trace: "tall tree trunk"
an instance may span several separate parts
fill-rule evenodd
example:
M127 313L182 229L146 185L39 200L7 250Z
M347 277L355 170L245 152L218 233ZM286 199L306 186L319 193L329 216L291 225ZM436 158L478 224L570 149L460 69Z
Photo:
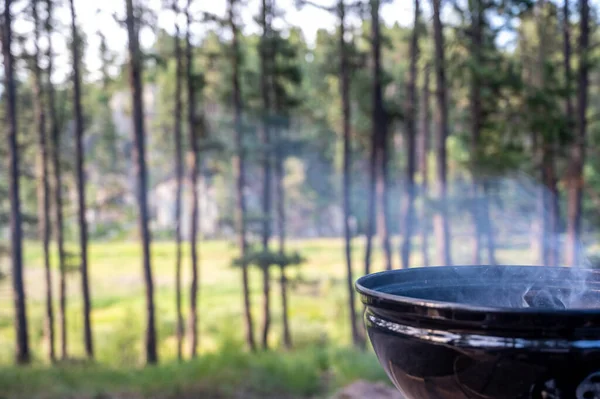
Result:
M448 134L448 124L447 91L445 71L444 40L442 23L440 18L441 4L441 0L432 0L434 12L433 18L435 50L435 65L437 85L436 90L437 109L435 117L437 126L436 143L436 171L437 211L434 217L434 230L436 242L437 263L440 265L451 265L451 248L448 217L447 190L447 158L446 141Z
M33 62L34 76L33 98L36 129L38 133L38 175L37 179L38 207L38 222L39 236L43 245L44 270L45 274L45 318L44 333L48 348L48 356L51 362L55 362L55 339L51 268L50 261L50 229L49 206L48 159L48 148L46 138L46 115L45 115L42 71L39 64L40 58L40 23L38 15L38 0L32 0L32 11L34 26L34 43L35 49Z
M495 256L495 237L493 229L492 221L490 215L490 206L489 202L490 196L490 185L489 181L484 180L482 184L483 188L482 216L484 229L487 233L487 245L486 245L488 256L488 265L496 265L497 263Z
M29 340L27 327L26 304L26 297L23 276L21 209L19 193L19 169L18 136L16 109L16 90L14 78L14 61L11 49L12 35L12 21L11 8L12 0L5 0L2 41L4 64L4 83L6 111L4 123L7 129L7 134L9 181L10 218L10 241L12 272L11 270L14 301L14 320L16 344L15 358L17 363L23 364L30 362Z
M248 247L246 233L246 203L244 195L245 179L245 151L243 139L242 104L240 82L240 53L238 36L239 32L235 18L235 6L238 0L228 0L228 20L232 33L232 78L234 114L235 135L236 155L233 161L233 165L236 181L237 204L236 211L236 220L238 235L238 243L240 250L240 256L242 260L242 277L244 308L247 344L252 351L256 350L256 345L254 337L253 324L250 300L247 257Z
M589 5L588 0L579 0L580 22L580 30L578 43L580 58L579 68L577 73L578 86L577 91L577 128L576 141L572 149L570 159L570 177L568 181L568 208L567 239L567 264L575 266L581 264L581 229L582 201L584 182L583 170L585 162L585 150L587 130L587 120L586 116L588 97L589 67Z
M546 221L545 226L545 265L555 266L559 263L558 259L559 255L558 248L559 220L558 198L559 194L557 185L558 181L555 168L555 144L554 139L544 145L543 164L543 178L545 190L544 201L544 211Z
M88 264L87 249L88 239L86 215L85 187L84 164L83 133L83 119L81 103L81 83L80 70L79 37L76 24L76 17L74 5L74 0L70 0L72 43L74 97L73 98L75 128L77 191L78 203L79 239L80 248L81 264L80 272L82 288L84 332L84 343L86 355L89 359L93 359L93 347L91 323L91 310L90 293L88 275Z
M563 52L564 76L567 92L565 104L565 116L567 119L567 129L574 132L576 128L572 99L572 85L571 48L570 19L570 11L569 0L564 0L563 5ZM575 264L572 260L577 258L571 255L577 252L576 245L577 239L572 240L571 233L571 229L569 229L569 223L567 223L567 234L566 241L567 247L565 252L567 265ZM572 180L568 169L567 174L567 185L568 207L567 212L569 213L571 203L569 194L571 190L570 183ZM560 262L560 258L557 255L557 262ZM558 209L558 205L555 207ZM570 219L568 214L568 219Z
M269 250L269 241L271 233L271 154L270 122L269 120L271 108L269 92L269 83L270 67L269 62L271 55L269 49L271 46L270 39L270 12L267 0L262 0L261 15L261 23L263 30L260 43L261 91L263 109L262 114L262 122L261 143L263 147L263 157L262 161L263 177L262 209L263 213L262 234L262 248L266 254ZM264 349L268 349L268 336L271 322L270 315L270 264L262 264L263 282L263 310L262 343Z
M573 118L573 107L571 95L572 85L571 50L570 16L570 9L569 4L570 0L563 0L563 53L564 75L565 83L567 90L567 94L565 104L565 115L568 120L568 128L574 128L575 124Z
M382 245L384 252L386 270L391 270L393 266L392 252L390 238L389 194L389 188L391 184L389 178L388 166L389 164L389 141L387 131L387 122L382 122L382 131L379 144L380 164L380 174L377 180L377 190L380 200L380 204L378 221L380 226L381 238Z
M47 69L48 87L48 102L50 122L50 130L52 143L51 148L52 163L53 169L52 181L54 200L54 234L56 238L58 250L59 272L59 312L58 317L59 323L60 345L60 353L63 360L68 357L67 338L66 297L66 265L63 230L62 180L61 164L60 161L60 150L61 146L59 129L57 117L55 91L51 79L53 72L53 60L54 60L52 35L53 35L53 0L46 0L47 10L47 18L46 22L48 46L47 51L48 65Z
M190 298L190 313L188 318L189 326L188 330L190 335L190 355L193 359L197 354L198 330L197 321L198 272L197 236L199 212L198 205L199 196L198 189L198 175L199 155L197 131L196 127L195 94L192 49L190 38L191 21L190 8L192 1L188 0L186 11L187 24L186 37L186 58L187 68L186 73L188 100L188 127L190 144L190 148L188 154L188 167L190 171L191 194L190 198L191 220L190 243L192 268Z
M387 201L387 151L385 147L387 143L385 112L383 105L381 63L381 45L379 12L380 0L370 0L371 14L371 39L372 65L372 126L369 186L369 201L367 235L367 242L365 258L365 274L370 272L372 245L372 238L376 224L380 231L385 257L386 269L390 270L392 266L391 254L388 232ZM381 208L377 213L377 200L379 200Z
M148 223L149 217L147 199L147 174L145 158L145 134L142 77L142 62L138 36L139 30L134 14L133 0L126 0L126 22L128 34L129 62L129 80L132 94L134 157L137 179L137 198L139 213L139 225L142 248L144 280L145 284L146 308L145 351L147 364L156 364L158 360L155 320L154 292L150 252L151 238Z
M410 66L407 87L406 122L407 141L406 148L407 155L406 176L406 207L403 213L404 217L403 241L401 251L402 268L410 268L411 241L415 222L414 213L415 185L414 178L416 167L416 126L417 104L416 86L417 78L417 67L419 52L418 41L419 19L420 12L419 7L419 0L414 0L414 25L410 48Z
M348 307L353 345L360 347L364 344L359 332L357 321L355 303L354 281L352 265L352 233L350 223L350 219L352 211L350 198L351 194L351 168L352 164L351 151L351 133L350 78L347 43L345 39L346 29L346 6L344 0L339 0L338 5L339 20L340 26L338 39L339 43L340 65L339 64L340 84L340 92L342 100L343 124L343 178L342 183L343 187L342 200L343 204L346 274L346 280L348 292Z
M477 265L481 263L482 231L482 221L480 197L479 193L478 158L481 134L481 130L483 123L481 87L480 70L483 66L483 57L482 50L483 43L484 13L482 1L469 1L469 6L471 18L471 36L470 49L471 55L474 60L474 64L471 68L470 103L471 119L471 165L472 185L471 190L473 203L471 207L473 220L474 234L473 263Z
M430 266L429 253L429 227L427 203L428 195L428 161L430 134L430 106L429 102L430 80L430 66L427 64L424 71L424 80L421 99L421 128L420 155L419 159L420 165L420 171L422 180L421 189L421 199L420 220L419 220L421 239L422 266Z
M286 222L285 205L285 196L283 180L285 175L284 168L283 137L284 128L277 129L278 135L278 139L276 155L275 170L275 179L277 202L277 216L279 235L279 255L283 258L285 254ZM280 265L280 282L282 313L283 335L284 346L288 349L291 349L292 343L289 321L286 268L286 265Z
M183 325L181 283L182 243L181 223L183 180L184 169L183 160L182 137L181 125L182 113L182 87L183 65L183 58L180 39L180 32L179 25L176 20L175 25L175 53L176 65L175 88L174 127L175 148L176 182L175 226L176 246L175 275L176 305L176 312L177 324L176 328L177 344L177 355L179 360L182 360L183 338L184 330ZM177 16L179 13L176 0L172 4L172 10Z
M557 181L555 169L555 139L545 136L542 132L538 132L539 137L538 160L541 170L541 176L542 186L539 191L539 210L541 223L539 235L541 252L540 257L541 263L545 265L555 265L557 261L558 209L558 196ZM537 79L536 83L539 90L544 90L546 83L546 70L545 65L547 58L547 41L548 37L546 32L548 20L546 16L546 0L541 0L538 4L537 27L539 41L537 71Z
M376 199L376 188L377 166L377 143L375 131L371 132L371 146L369 162L368 195L368 202L366 234L365 263L364 274L370 274L371 270L372 239L375 231L377 206Z
M383 102L383 89L381 59L381 41L380 18L380 0L371 0L372 36L373 68L373 108L372 112L374 133L377 137L377 153L376 157L379 163L378 167L380 173L377 179L377 190L379 197L380 204L379 213L379 227L385 259L385 266L386 270L391 270L393 265L390 239L389 234L390 234L389 199L388 194L390 186L388 172L389 146L388 138L387 117Z

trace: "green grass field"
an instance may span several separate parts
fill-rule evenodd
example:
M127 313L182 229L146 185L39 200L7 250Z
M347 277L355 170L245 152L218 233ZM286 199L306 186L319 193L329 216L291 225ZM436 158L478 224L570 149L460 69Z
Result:
M44 287L41 250L39 243L29 242L25 245L26 283L30 340L33 348L34 365L26 368L12 367L13 347L12 301L9 278L0 283L0 398L81 398L145 397L168 398L209 397L312 397L323 395L357 378L387 380L371 351L359 352L350 348L343 251L343 241L336 239L314 240L290 241L289 248L300 252L307 260L306 264L289 271L290 285L289 307L294 351L284 352L281 348L280 302L277 270L273 269L271 352L250 355L244 348L240 271L230 266L231 260L237 253L232 244L222 241L201 243L199 310L201 357L197 360L180 364L176 360L175 322L174 265L175 248L173 243L161 242L153 244L152 253L155 287L160 367L142 368L144 308L140 247L135 243L94 243L89 247L94 341L97 362L88 366L79 361L83 355L82 317L78 274L72 274L68 281L68 338L71 361L52 368L47 364L43 336ZM261 319L261 276L255 269L251 274L252 303L257 337ZM186 246L184 266L184 308L186 312L189 294L189 265ZM361 276L363 247L356 244L353 252L355 277ZM516 251L498 250L498 259L502 262L514 257ZM380 270L383 264L380 250L375 250L374 270ZM418 247L413 254L413 264L420 264ZM57 275L54 269L55 297L57 292Z
M68 397L72 395L87 397L110 392L137 394L143 397L187 397L186 392L200 392L204 395L235 397L236 392L255 393L258 397L311 396L326 392L356 378L386 379L371 351L361 353L349 348L349 328L347 321L345 275L341 240L290 241L289 249L301 251L308 263L289 270L290 286L289 309L294 350L283 354L280 341L281 333L278 270L273 269L271 352L251 355L244 348L240 270L229 266L237 250L225 241L201 243L199 311L201 359L179 365L176 360L174 270L175 244L162 242L153 244L152 252L161 366L154 368L143 368L143 287L139 245L135 243L98 243L90 245L89 256L92 295L94 342L97 361L95 365L83 365L80 360L83 356L82 322L79 274L71 274L68 280L68 336L70 361L56 368L47 364L43 328L44 286L41 249L38 243L28 242L25 246L26 284L30 340L33 348L34 366L21 370L12 366L14 344L13 313L9 278L0 282L0 397ZM261 319L261 276L257 270L251 272L252 301L257 337ZM189 265L186 246L184 254L184 309L186 313L189 295ZM355 248L356 277L361 267L362 249ZM54 269L55 297L57 292L57 275ZM377 254L374 261L378 265L382 262Z

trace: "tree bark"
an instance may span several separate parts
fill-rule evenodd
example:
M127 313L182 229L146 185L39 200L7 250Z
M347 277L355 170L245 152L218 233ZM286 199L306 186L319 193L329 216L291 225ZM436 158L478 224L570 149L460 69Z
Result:
M176 184L175 225L176 250L175 271L176 309L177 327L176 325L177 353L178 359L182 361L183 339L184 329L183 325L181 283L182 243L181 223L182 203L183 179L184 169L183 160L182 137L181 125L182 113L182 87L183 65L183 58L180 39L180 30L179 25L176 20L175 25L175 55L176 65L175 88L174 127L175 150ZM173 1L172 6L173 11L177 16L179 12L177 5L177 1Z
M420 169L422 181L421 188L421 199L422 203L420 213L420 222L419 220L421 239L422 266L430 266L429 253L429 226L427 205L428 193L428 161L430 134L430 106L429 102L430 80L430 67L428 63L425 68L424 73L424 80L421 99L421 126L420 157Z
M488 265L496 265L497 263L495 256L495 237L489 209L490 209L489 201L490 195L490 187L489 181L484 180L482 184L483 188L483 200L482 204L483 214L483 224L484 228L487 233L487 245L486 245L488 256Z
M571 54L570 13L569 0L564 0L563 5L563 48L564 76L567 92L565 103L565 115L568 121L567 128L570 131L575 131L576 127L574 116L574 112L572 100L572 79ZM567 265L573 265L578 263L576 254L578 250L577 246L578 238L576 233L576 238L571 237L571 231L568 227L569 223L567 223L566 253ZM571 168L568 168L567 175L567 197L569 205L571 203L569 193L571 191L570 186L571 179L570 172ZM568 208L568 214L570 208L568 204ZM555 208L558 209L558 203ZM558 255L556 260L559 261ZM558 201L558 197L554 199Z
M376 199L376 188L377 166L377 143L375 131L371 132L371 149L369 161L368 197L368 201L366 234L365 265L364 274L370 274L371 270L372 239L375 231L377 206Z
M78 202L79 242L80 247L81 265L80 273L81 277L83 306L83 313L84 343L86 355L88 359L94 359L91 323L91 309L90 294L88 274L88 260L87 251L88 237L86 215L85 186L84 165L83 130L83 116L81 104L81 84L80 69L79 38L76 23L76 15L74 5L74 0L70 0L72 42L73 72L73 85L74 95L73 99L75 128L77 192Z
M8 163L9 177L10 223L10 243L12 272L11 270L14 303L15 348L15 359L18 364L29 363L30 357L26 310L26 297L23 278L22 240L21 211L19 192L19 170L18 133L16 110L16 90L14 78L14 60L11 47L12 41L12 21L11 8L12 0L5 0L2 41L4 64L4 101L6 105L5 125L7 129Z
M550 266L557 264L558 248L557 238L558 232L558 220L559 214L557 197L558 198L557 180L555 168L555 139L544 135L543 132L539 132L539 148L537 149L541 171L541 176L542 186L539 191L539 210L541 221L539 236L541 253L540 258L542 264ZM539 38L538 60L537 69L537 85L539 90L544 90L546 85L545 66L547 55L547 39L546 28L547 30L546 4L546 0L541 0L538 4L537 26Z
M365 274L370 273L372 245L372 239L376 226L380 229L381 239L385 257L385 266L388 271L392 268L391 251L388 232L387 201L387 151L386 147L387 143L385 112L383 105L381 65L381 45L379 13L380 0L370 0L371 14L371 29L372 75L372 119L371 152L369 164L369 185L367 239L365 258ZM379 200L381 208L378 214L377 200Z
M473 220L474 232L473 264L477 265L481 264L482 230L482 225L481 205L479 195L478 157L483 119L482 111L481 80L479 75L479 71L483 66L483 53L482 55L484 14L483 6L481 1L469 1L469 5L471 18L471 47L470 51L474 61L474 65L471 69L470 102L471 120L471 146L472 204L471 208Z
M129 62L129 78L132 95L133 121L134 160L137 178L137 198L139 213L139 226L142 248L146 303L146 316L145 347L146 363L153 364L158 362L155 322L154 291L150 252L151 238L148 223L149 217L147 199L147 174L145 158L145 133L144 118L141 52L139 46L139 29L135 26L137 22L134 15L133 0L126 0L126 22L128 34Z
M59 274L59 312L58 316L60 340L60 353L63 360L68 357L67 336L66 299L66 265L63 230L62 180L62 175L60 159L60 152L61 142L56 110L56 102L54 86L51 81L51 77L53 73L53 60L54 60L52 35L53 35L53 5L52 0L46 0L47 10L47 18L46 23L48 46L47 51L48 65L47 69L48 87L48 102L50 122L50 131L52 143L51 148L51 153L53 169L52 180L54 200L54 234L56 238L58 250Z
M48 154L45 107L43 101L44 96L42 72L39 64L41 51L39 47L40 37L40 23L38 15L38 0L32 0L32 13L34 25L34 49L33 63L34 75L33 98L36 129L38 133L38 175L37 179L38 213L38 222L39 238L42 242L43 250L45 281L45 316L44 333L48 348L48 356L51 362L55 362L55 340L52 281L50 258L50 228L49 207L50 209L48 174Z
M279 255L283 258L285 254L286 224L285 203L285 194L283 182L285 172L284 170L283 137L283 128L278 128L278 138L275 167L275 179L277 202L277 216L279 235ZM292 342L289 321L286 268L286 265L280 265L280 282L282 313L283 335L284 346L288 349L292 349Z
M192 49L190 38L191 19L190 8L192 1L188 0L186 11L187 24L186 37L186 58L187 68L186 72L188 100L188 126L190 145L188 156L188 167L190 171L191 194L190 198L191 220L190 242L192 270L191 277L190 300L190 313L188 318L189 326L188 330L190 335L190 355L193 359L197 354L198 337L197 314L198 276L198 261L197 236L199 212L198 205L199 198L198 185L198 171L199 159L198 138L196 126L195 94Z
M375 167L380 170L380 174L375 173L377 184L377 191L380 203L379 216L379 227L385 259L385 266L386 270L392 270L392 257L390 240L389 236L390 228L388 188L389 188L388 163L389 153L387 123L387 117L383 102L383 89L381 59L380 3L380 0L371 0L372 39L373 73L373 108L372 112L373 122L373 127L376 143L376 162L380 163Z
M417 72L417 67L419 52L418 32L419 26L419 0L414 0L414 25L410 47L410 61L409 74L407 86L406 121L407 142L406 147L407 160L406 171L406 207L403 213L404 217L403 241L401 251L401 261L402 268L410 268L411 241L415 222L414 214L415 186L414 178L416 169L416 134L417 96L416 92Z
M437 261L438 265L451 265L451 248L448 217L447 190L447 159L446 140L448 136L448 127L447 86L445 72L444 40L442 23L440 18L441 4L441 0L432 0L433 4L434 13L433 17L435 50L435 65L437 85L436 90L436 100L437 106L435 118L437 126L436 143L436 171L437 211L434 217L434 229L436 244Z
M586 115L588 98L589 68L589 16L590 12L588 0L579 0L580 22L580 30L578 42L580 62L577 74L578 87L577 92L577 128L576 141L572 148L570 156L570 177L568 181L568 212L567 235L567 264L573 266L581 264L581 228L582 202L584 182L583 170L585 163L585 150L587 131L587 119Z
M270 12L267 0L262 0L261 13L261 23L263 30L260 43L261 92L263 109L262 114L262 122L261 143L263 147L263 157L262 161L263 183L262 204L263 218L261 239L263 252L268 253L271 230L271 142L270 122L269 120L271 108L269 92L269 82L270 69L269 60L271 56L269 49L271 47L270 40ZM270 264L262 264L263 283L263 314L262 337L262 345L264 349L268 349L268 338L271 320L270 315Z
M351 129L350 82L350 76L347 45L345 40L346 28L346 6L344 0L339 0L338 5L339 21L340 25L339 32L339 45L340 63L339 67L340 81L340 92L342 100L343 126L343 176L342 181L343 191L342 195L344 222L345 256L346 264L346 281L348 292L348 308L351 330L353 344L358 347L363 347L363 341L358 328L356 313L355 300L354 281L352 265L352 233L350 223L350 218L352 213L350 197L351 195L351 168L352 164L351 147Z
M236 182L237 205L236 208L236 222L238 234L238 243L240 250L240 256L242 260L242 278L244 309L246 329L246 340L249 347L252 351L256 351L256 345L254 337L253 324L251 309L249 289L247 257L248 247L246 233L246 203L244 194L245 180L245 151L243 139L242 104L240 82L240 54L237 24L235 20L235 6L238 0L228 0L228 20L232 33L232 76L234 115L235 135L236 155L233 161L233 166Z

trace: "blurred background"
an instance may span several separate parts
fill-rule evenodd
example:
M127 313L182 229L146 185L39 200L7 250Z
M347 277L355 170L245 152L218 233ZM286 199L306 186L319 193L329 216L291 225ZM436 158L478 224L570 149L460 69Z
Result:
M600 216L600 124L600 71L598 45L598 3L587 0L296 0L104 0L2 0L2 47L0 207L0 398L283 398L326 397L357 380L388 381L364 335L361 304L352 289L355 279L371 272L408 267L477 264L516 264L596 267Z

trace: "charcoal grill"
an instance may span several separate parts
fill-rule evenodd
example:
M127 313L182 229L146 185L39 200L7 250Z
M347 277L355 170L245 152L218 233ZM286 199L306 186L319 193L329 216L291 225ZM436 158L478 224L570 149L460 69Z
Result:
M409 399L525 398L538 399L600 399L600 272L586 269L532 266L460 266L418 268L388 271L364 276L357 281L356 287L366 308L364 318L370 340L381 364L394 384Z

